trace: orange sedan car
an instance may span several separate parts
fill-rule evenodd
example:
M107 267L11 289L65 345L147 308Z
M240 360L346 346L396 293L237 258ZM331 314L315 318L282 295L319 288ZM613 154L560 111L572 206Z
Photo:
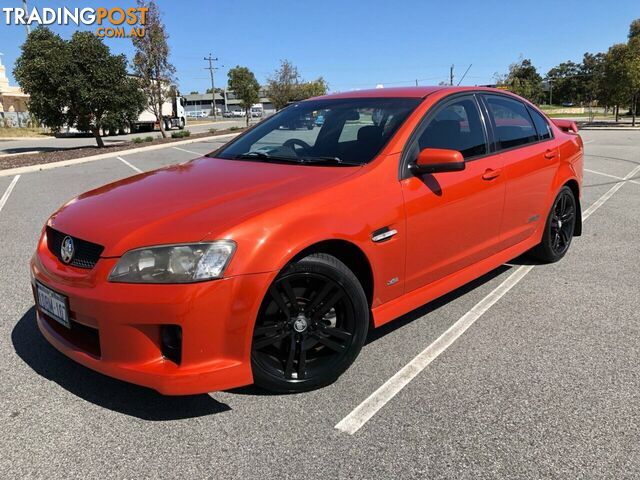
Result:
M335 381L357 357L369 331L450 291L530 250L543 262L554 262L565 256L573 236L581 234L582 141L573 122L550 120L532 104L510 93L487 88L420 87L350 92L316 98L290 105L204 158L142 174L93 190L68 202L49 218L30 266L39 328L51 344L77 362L110 376L152 388L164 394L189 394L254 384L279 392L296 392L320 387Z

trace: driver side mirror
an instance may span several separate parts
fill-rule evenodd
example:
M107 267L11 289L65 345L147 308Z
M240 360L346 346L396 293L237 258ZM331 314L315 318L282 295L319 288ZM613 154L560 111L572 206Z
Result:
M430 148L425 148L419 152L417 159L413 162L409 164L410 171L415 175L431 174L433 173L461 171L465 169L465 163L462 154L458 151L454 150Z

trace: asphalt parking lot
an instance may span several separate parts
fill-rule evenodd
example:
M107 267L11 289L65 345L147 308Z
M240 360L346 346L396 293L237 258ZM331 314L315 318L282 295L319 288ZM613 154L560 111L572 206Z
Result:
M566 258L554 265L531 265L527 258L519 258L475 282L372 333L357 361L337 383L321 390L299 395L270 395L251 387L190 397L163 397L146 389L107 378L74 363L49 346L37 330L27 267L44 221L60 205L79 193L114 180L172 163L183 162L217 148L209 141L122 156L126 163L117 158L13 176L0 176L0 355L2 435L0 442L0 469L3 478L340 478L632 478L640 477L640 245L640 131L582 131L586 146L583 212L588 212L583 236L575 240ZM335 428L351 412L443 334L488 297L495 301L465 332L352 434ZM489 295L509 280L509 289L500 297ZM508 279L524 265L516 283Z
M85 146L96 147L96 141L94 137L88 136L50 137L44 136L39 138L33 138L21 139L20 137L12 138L6 137L0 138L0 156L32 152L43 152L55 150L60 150L76 148ZM211 121L188 123L194 119L188 119L186 129L190 131L194 134L206 132L213 128L219 130L227 129L233 127L244 127L247 119L241 118L239 119L220 119L215 122ZM118 144L136 137L148 137L146 136L158 137L162 134L158 130L151 132L142 132L123 135L104 136L103 141L107 146ZM166 133L169 135L178 130L173 130ZM252 119L253 122L258 119Z

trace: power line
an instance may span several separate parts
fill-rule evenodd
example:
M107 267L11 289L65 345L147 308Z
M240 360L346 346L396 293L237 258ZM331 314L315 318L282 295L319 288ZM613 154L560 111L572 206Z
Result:
M464 73L460 80L458 81L457 86L459 86L466 76L470 69L472 65L471 63Z

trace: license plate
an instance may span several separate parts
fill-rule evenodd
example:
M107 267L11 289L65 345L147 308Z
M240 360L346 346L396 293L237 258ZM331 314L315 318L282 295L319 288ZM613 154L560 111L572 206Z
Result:
M68 313L68 298L55 292L39 283L36 283L37 297L37 304L38 308L50 317L66 327L71 329Z

